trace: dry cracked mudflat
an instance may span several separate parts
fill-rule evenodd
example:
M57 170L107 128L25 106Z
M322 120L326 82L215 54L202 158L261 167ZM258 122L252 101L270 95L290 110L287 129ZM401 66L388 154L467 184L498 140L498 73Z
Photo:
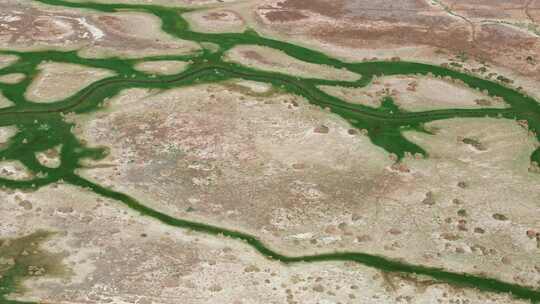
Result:
M384 0L91 0L5 0L0 2L0 304L47 303L53 304L300 303L461 303L539 303L540 293L540 1Z

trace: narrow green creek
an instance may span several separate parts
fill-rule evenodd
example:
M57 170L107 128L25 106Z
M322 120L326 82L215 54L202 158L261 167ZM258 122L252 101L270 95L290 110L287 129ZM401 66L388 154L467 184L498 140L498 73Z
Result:
M15 125L19 130L0 153L0 159L19 161L36 174L33 180L20 180L0 179L0 184L3 188L32 190L60 181L89 189L99 195L119 201L135 211L169 225L215 235L222 235L243 241L265 256L289 264L302 262L351 261L384 271L423 275L457 286L476 288L483 291L510 293L515 297L540 302L540 290L534 289L489 278L399 262L379 256L355 252L342 252L303 256L287 256L274 251L253 236L240 232L172 217L145 206L133 198L98 185L75 174L76 169L81 168L80 160L86 158L98 160L106 156L105 149L85 146L71 131L73 125L64 120L64 114L98 111L105 99L115 96L122 90L135 87L167 89L239 78L268 83L286 92L305 97L311 103L327 109L345 119L355 128L366 129L372 142L401 159L406 152L427 154L422 148L407 140L401 133L406 130L426 131L422 126L430 121L460 117L494 117L525 120L540 142L540 104L531 97L495 82L438 66L408 62L373 62L351 63L341 61L319 52L292 44L262 37L252 30L235 34L209 34L192 32L181 14L190 10L149 5L74 3L61 0L35 0L45 4L110 12L122 10L136 10L154 14L162 20L162 30L176 37L200 43L209 42L219 46L219 51L202 50L192 55L182 56L152 56L141 60L189 60L193 63L183 72L176 75L151 77L132 68L140 60L115 58L89 59L79 57L75 51L38 51L34 52L0 51L0 54L13 54L21 59L0 71L0 75L23 72L28 78L17 84L0 84L0 91L15 104L0 110L0 126ZM501 109L450 109L415 112L400 111L388 98L379 109L349 103L325 93L316 87L320 85L359 87L368 85L375 76L430 74L462 81L471 88L486 91L492 96L502 97L509 107ZM352 82L302 78L250 68L222 60L224 52L240 44L262 45L280 50L302 61L345 69L363 76L360 80ZM118 74L94 83L68 98L52 103L32 103L25 98L24 93L37 74L37 65L43 61L63 62L113 70ZM7 295L16 290L21 274L17 269L6 272L0 279L0 303L23 303L6 299ZM57 168L44 167L37 160L34 154L62 144L61 165ZM531 154L531 160L540 163L540 147Z

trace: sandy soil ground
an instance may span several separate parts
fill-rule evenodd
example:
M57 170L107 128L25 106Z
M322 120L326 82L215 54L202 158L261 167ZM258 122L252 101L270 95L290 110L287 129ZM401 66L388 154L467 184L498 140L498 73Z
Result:
M11 84L16 84L24 80L26 77L24 74L20 73L10 73L12 74L7 74L0 76L0 83Z
M7 126L5 127L0 127L0 143L4 144L8 142L9 139L17 133L18 129L14 126Z
M235 12L224 9L212 9L210 10L201 10L183 14L183 15L189 23L190 27L193 31L211 33L243 32L246 28L244 20Z
M11 180L29 180L33 178L34 174L27 169L21 162L17 161L0 161L0 177Z
M330 66L321 65L305 62L292 57L281 51L261 46L251 45L240 45L226 52L224 58L229 61L236 62L249 67L291 75L307 78L313 78L333 80L354 81L360 79L361 75L349 71L345 69L337 69Z
M319 1L289 0L285 1L270 0L248 4L236 5L236 9L249 25L265 35L299 43L352 61L367 60L372 58L387 59L398 57L405 60L439 64L447 62L455 56L466 54L467 60L462 65L466 70L470 70L479 62L489 63L490 71L514 79L516 87L521 86L535 96L540 96L540 92L535 84L540 80L539 65L540 42L538 33L533 30L538 28L538 19L527 18L527 14L538 14L538 3L530 2L528 8L521 4L521 0L491 3L461 2L459 8L469 14L486 14L486 11L499 12L497 16L470 18L453 11L452 3L409 0L397 3L388 1ZM475 5L480 5L478 10L469 9Z
M251 233L274 250L290 255L352 250L409 262L490 277L540 289L540 225L538 215L540 196L540 174L530 171L530 154L540 144L516 121L501 119L453 119L433 122L424 126L433 134L408 132L404 136L427 150L428 158L417 159L409 155L396 165L390 155L338 117L308 104L303 98L281 93L267 84L232 79L223 83L162 91L137 89L125 90L96 113L65 117L75 123L74 131L91 146L110 146L110 154L100 162L85 161L78 173L95 182L130 195L149 206L173 216ZM522 303L509 297L450 286L421 277L395 275L349 263L335 263L286 265L266 259L241 242L169 227L83 189L59 183L34 191L0 190L0 253L4 255L6 244L23 249L15 258L26 256L51 263L51 269L29 264L25 288L12 298L59 303L167 304L188 303ZM508 84L540 99L540 44L539 40L540 0L487 1L443 0L430 1L340 0L152 0L156 4L202 8L186 15L193 30L205 32L238 32L251 27L262 35L308 46L350 61L408 60L442 65L492 80L500 76L509 78ZM159 19L146 13L124 11L112 14L47 6L28 1L5 0L0 3L0 48L27 50L55 49L76 50L85 57L180 55L199 51L202 46L162 33ZM411 111L444 108L504 107L498 100L445 80L422 77L384 77L363 89L323 88L352 102L378 106L383 95L391 95L402 109ZM69 96L93 82L112 75L110 71L44 61L26 96L34 102L54 102ZM352 80L360 76L353 73L299 61L273 49L244 45L231 50L226 56L247 66L305 77ZM185 68L184 62L150 61L137 64L139 71L158 74L176 74ZM0 160L0 177L19 180L34 176L20 163ZM61 146L34 155L42 165L58 167ZM46 242L25 244L25 238L41 231L53 232ZM14 127L1 127L0 150L15 132ZM105 3L150 3L146 0L93 0ZM0 70L18 58L1 55ZM0 95L0 105L11 104Z
M396 105L402 109L408 111L420 111L437 109L460 108L505 107L504 101L494 98L451 80L447 80L430 77L406 76L386 76L374 80L369 86L361 88L355 88L324 86L320 87L323 91L352 103L362 104L374 107L379 107L383 98L387 96L392 97Z
M537 210L539 175L528 172L530 154L539 143L514 121L491 119L448 120L434 123L427 127L437 135L410 133L408 137L427 149L430 158L419 160L408 159L403 165L394 166L387 153L372 145L367 137L349 133L347 123L292 96L275 94L271 97L255 98L235 92L229 87L213 85L151 94L143 90L131 90L114 99L107 113L85 123L85 117L74 118L80 124L76 131L92 144L111 147L111 155L99 166L81 170L81 174L98 182L141 199L144 203L170 214L211 223L253 233L274 248L292 254L300 254L332 251L338 249L363 251L453 270L480 273L510 281L538 286L540 277L535 267L539 265L537 240L528 237L526 232L540 230L533 210ZM507 204L509 199L520 204Z
M3 108L5 108L13 105L14 103L10 100L5 97L0 90L0 109Z
M11 55L0 55L0 69L2 69L10 65L18 60L19 59L15 56Z
M1 213L9 215L0 224L2 239L10 239L12 244L18 244L18 237L33 234L37 229L54 233L38 249L30 252L30 256L39 255L43 258L60 257L59 261L25 282L26 292L12 296L21 300L38 300L57 303L152 303L175 304L179 301L193 303L351 303L366 302L379 304L404 301L423 303L438 299L443 303L466 301L470 303L524 303L510 299L507 295L481 294L473 290L452 288L444 284L435 284L423 278L405 277L382 273L359 265L344 263L303 264L288 266L268 260L240 242L171 228L139 215L110 200L103 199L83 190L58 183L31 193L0 193L3 202L0 206ZM52 267L62 270L61 275L49 276ZM33 248L31 244L23 244L21 249Z
M46 167L53 168L58 168L61 163L60 154L62 147L61 145L60 145L53 148L43 151L37 152L35 156L39 163Z
M98 57L121 56L133 58L155 55L181 55L191 53L200 48L196 43L180 40L162 32L160 28L161 23L158 17L149 14L137 12L122 12L113 14L99 13L94 11L70 9L43 5L33 2L16 3L12 1L7 1L0 4L0 20L2 20L0 30L0 48L27 50L51 49L74 50L81 49L80 53L86 57Z
M181 61L165 60L160 61L144 61L139 63L135 65L135 69L139 70L139 71L151 74L170 75L177 74L181 72L186 69L189 64L188 62Z
M87 86L99 80L109 77L114 76L114 72L108 70L88 67L79 65L54 62L44 62L37 67L40 71L28 88L25 95L28 100L35 102L45 103L59 101L71 96Z

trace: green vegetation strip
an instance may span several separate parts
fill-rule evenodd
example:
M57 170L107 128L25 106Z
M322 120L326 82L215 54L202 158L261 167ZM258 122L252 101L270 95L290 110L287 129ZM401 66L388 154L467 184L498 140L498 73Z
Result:
M251 235L206 224L175 218L145 206L129 196L100 186L78 176L74 175L67 178L67 182L87 188L100 195L120 201L132 209L145 216L149 216L171 226L185 228L209 234L222 236L244 241L264 256L288 264L308 262L349 261L355 262L387 272L411 273L428 276L438 280L458 286L475 288L485 291L512 293L517 298L529 299L533 301L540 301L540 292L515 284L506 283L498 280L466 274L449 272L436 268L413 265L388 259L380 256L354 252L341 252L293 257L281 254L267 247L259 240Z
M45 4L100 11L109 13L127 9L151 13L162 19L162 30L178 38L201 43L209 42L219 46L219 50L211 52L203 49L189 56L153 56L137 60L118 58L95 59L81 58L76 52L48 51L22 52L5 50L0 53L18 55L19 61L1 70L0 74L23 73L28 77L19 84L0 84L0 91L16 105L0 110L0 126L16 125L18 133L10 139L6 148L0 151L0 158L6 160L18 160L36 175L32 180L13 180L0 178L0 185L5 188L34 190L49 184L62 181L92 190L97 194L120 201L143 215L152 217L166 224L214 235L222 235L244 241L265 256L286 263L333 261L352 261L384 271L425 275L446 283L487 291L509 293L518 298L540 302L540 291L518 285L472 275L445 271L441 269L412 265L369 254L353 252L342 252L295 257L282 255L268 248L254 236L210 225L175 218L147 207L128 196L97 185L76 175L76 169L81 168L80 159L100 160L106 156L106 149L87 147L71 131L73 124L64 119L66 114L98 111L106 100L129 88L146 88L163 89L224 81L239 78L269 83L281 91L303 96L311 103L327 109L347 120L354 127L367 130L371 141L401 159L406 152L426 154L424 150L401 135L403 131L409 129L425 132L423 125L431 121L456 117L496 117L526 121L531 132L540 140L540 105L532 98L503 85L467 74L437 66L407 62L373 62L351 63L343 62L319 52L288 43L262 37L252 30L237 34L205 34L191 31L181 14L190 10L149 5L78 3L59 0L35 0ZM375 76L392 75L419 75L453 78L461 81L471 88L486 91L489 95L502 97L509 107L502 109L450 109L416 112L404 112L395 106L391 98L385 98L380 109L349 103L321 91L316 86L325 85L360 87L368 85ZM361 80L349 82L295 77L284 74L258 70L221 60L225 51L242 44L259 45L278 49L299 60L348 70L362 75ZM118 75L94 83L68 98L52 103L41 104L28 101L25 97L25 91L38 74L37 67L43 61L65 62L112 70ZM142 60L188 60L192 63L184 72L169 76L153 76L137 71L132 67ZM20 265L16 263L8 276L0 277L0 303L18 303L5 297L14 291L21 276ZM48 168L38 162L34 153L52 148L62 144L59 168ZM531 161L540 162L540 148L531 153Z

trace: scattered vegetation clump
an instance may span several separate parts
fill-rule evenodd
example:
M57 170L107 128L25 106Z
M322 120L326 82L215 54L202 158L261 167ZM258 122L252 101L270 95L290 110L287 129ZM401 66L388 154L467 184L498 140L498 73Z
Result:
M477 105L482 106L491 106L492 104L492 102L490 100L486 99L476 99L475 102Z
M487 68L483 66L477 69L477 71L481 73L482 73L482 74L487 72Z
M485 230L483 228L477 227L475 229L474 227L474 232L480 234L484 234L485 232Z
M508 217L504 215L499 213L496 213L492 215L493 218L500 221L507 221L508 219Z
M462 51L457 54L459 55L456 55L456 59L462 62L464 62L468 61L469 58L466 52Z
M430 205L434 205L436 203L433 192L429 191L425 194L425 197L422 202L423 204Z
M500 75L496 77L497 80L506 84L510 84L514 82L510 79L501 75Z
M462 203L464 202L459 199L456 198L452 200L453 204L459 205L464 204Z
M469 145L473 147L477 150L480 151L484 151L488 149L481 143L478 140L470 138L464 138L463 137L462 142Z
M329 129L328 127L324 125L322 125L315 127L314 130L315 133L324 134L325 134L329 133Z

